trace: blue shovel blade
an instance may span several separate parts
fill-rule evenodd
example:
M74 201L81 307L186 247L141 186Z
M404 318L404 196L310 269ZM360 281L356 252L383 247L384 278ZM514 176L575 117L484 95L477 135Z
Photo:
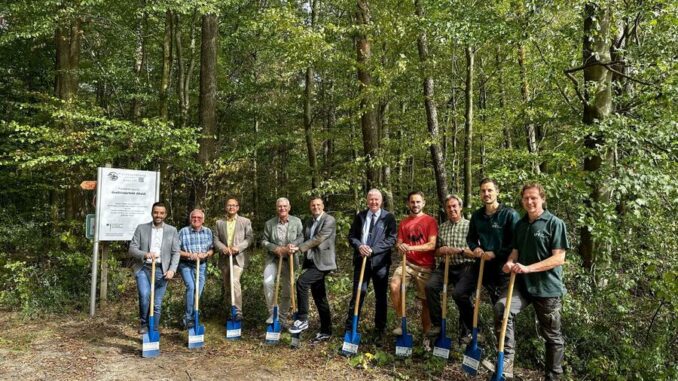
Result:
M443 319L441 325L441 331L439 337L435 340L433 351L433 355L441 358L448 359L450 350L452 345L451 339L446 336L446 321L447 320Z
M142 335L142 357L147 358L157 357L160 353L159 344L159 336L157 340L152 340L151 336L148 332Z
M231 306L231 315L230 320L227 321L226 326L226 332L227 330L226 338L232 340L236 340L241 338L242 327L242 323L240 320L236 320L237 310L235 306Z
M204 346L204 326L197 326L188 330L188 349L200 348Z
M280 340L281 325L278 316L278 306L276 305L273 309L273 322L267 326L266 339L266 344L277 344Z
M359 345L360 343L361 335L358 333L353 334L353 331L347 331L344 336L344 340L341 351L341 355L350 356L357 354Z
M495 373L491 376L490 381L505 381L505 377L503 375L504 351L498 353L497 364L496 368Z
M396 356L405 357L411 356L412 353L413 339L412 335L407 333L407 326L406 319L407 318L403 317L401 323L402 335L398 336L396 340L396 345L395 352Z
M472 336L472 341L468 344L466 349L464 353L462 367L463 371L468 374L474 376L476 375L484 352L478 345L477 336L478 328L474 328Z

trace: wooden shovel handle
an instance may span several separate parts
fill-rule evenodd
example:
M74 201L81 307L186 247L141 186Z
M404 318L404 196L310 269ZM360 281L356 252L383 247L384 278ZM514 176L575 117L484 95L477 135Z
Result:
M406 277L406 253L407 252L403 253L402 263L401 286L401 315L402 317L406 317L406 287L405 283Z
M442 318L446 320L447 310L447 288L448 284L449 262L449 255L445 255L444 279L443 289L442 310Z
M150 307L149 316L154 316L154 307L155 285L155 267L156 269L155 260L155 253L153 253L151 265L151 278L150 303Z
M295 280L293 254L290 254L289 260L290 276L290 294L292 310L294 313L297 310L296 303Z
M194 308L195 310L199 310L199 295L200 275L199 277L200 271L200 260L198 257L196 260L196 265L195 282L194 287L195 285Z
M485 260L484 257L481 257L479 273L476 290L474 310L473 321L473 326L475 329L478 325L478 320L479 310L483 280Z
M506 303L503 318L502 325L500 333L499 346L498 348L499 352L503 352L504 348L505 335L509 316L511 308L511 303L516 273L511 272L509 284L506 299Z
M364 275L365 270L366 266L367 256L363 256L361 268L359 276L359 279L356 291L356 298L354 309L354 316L358 316L361 296L362 286Z
M278 303L278 297L280 278L282 266L282 256L279 256L277 272L275 287L274 299L274 303L272 304L277 305Z

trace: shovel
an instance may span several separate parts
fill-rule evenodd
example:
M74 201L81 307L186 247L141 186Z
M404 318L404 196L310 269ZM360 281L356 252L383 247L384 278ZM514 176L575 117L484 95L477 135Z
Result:
M439 335L434 344L433 355L444 359L448 359L452 343L450 338L446 336L446 326L447 304L447 290L448 282L449 260L449 256L445 254L444 283L443 287L442 310L441 330Z
M462 370L470 375L475 376L477 373L481 359L484 351L478 345L478 319L481 291L483 280L485 258L481 257L479 274L477 283L473 320L472 339L470 343L468 344L463 357Z
M276 344L279 342L281 334L281 327L278 314L279 316L278 296L280 277L282 265L282 256L279 256L276 281L275 285L275 289L273 311L273 319L272 323L267 326L266 337L265 339L267 344Z
M358 285L356 292L354 312L352 323L352 329L344 334L344 342L342 346L342 355L349 356L357 354L361 336L357 331L360 301L363 279L367 260L367 256L363 256Z
M396 345L395 352L396 356L405 357L409 357L412 353L413 339L412 335L407 333L406 306L406 286L405 282L406 270L406 253L403 253L402 264L401 293L401 327L402 331L400 336L396 340Z
M188 330L188 348L191 349L196 348L200 348L204 346L204 335L205 329L204 325L201 325L199 321L199 299L200 295L199 291L200 287L200 259L197 257L196 262L195 288L194 303L194 326Z
M505 334L511 307L511 302L513 290L515 279L515 272L511 272L508 290L507 294L504 314L500 334L496 370L492 377L491 376L490 381L505 381L506 379L503 374L504 360L504 350Z
M152 256L151 275L150 307L148 325L149 323L148 332L142 335L142 357L146 358L157 357L160 353L159 345L160 341L160 335L155 321L154 314L155 281L155 255Z
M237 309L235 305L234 280L233 282L233 256L229 253L229 266L230 270L229 274L230 280L231 306L231 314L229 319L226 324L226 338L232 340L236 340L241 338L241 332L242 328L241 321L236 319L237 313Z
M293 314L292 320L296 321L298 317L298 311L296 303L296 295L295 282L294 267L293 254L290 254L289 264L290 270L290 287L291 303ZM291 340L290 344L293 349L299 348L300 344L300 338L301 332L291 334Z

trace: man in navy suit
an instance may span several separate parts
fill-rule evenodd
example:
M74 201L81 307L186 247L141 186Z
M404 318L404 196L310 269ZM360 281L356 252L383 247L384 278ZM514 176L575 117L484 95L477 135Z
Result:
M393 214L381 208L383 200L381 192L374 188L367 193L367 209L355 215L348 237L349 243L354 248L353 263L354 267L352 296L345 325L347 331L351 331L353 314L357 289L360 285L361 292L359 314L362 307L370 280L373 281L376 303L375 302L374 335L375 344L380 345L382 337L385 331L387 322L387 311L388 301L387 296L389 271L391 263L391 251L397 239L397 227L396 220ZM363 256L368 258L362 284L358 285Z

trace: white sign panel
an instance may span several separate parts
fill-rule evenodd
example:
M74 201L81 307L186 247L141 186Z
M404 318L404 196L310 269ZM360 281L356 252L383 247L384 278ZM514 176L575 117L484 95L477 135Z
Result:
M95 241L124 241L131 240L137 225L152 221L151 212L152 204L159 199L159 183L160 179L159 172L109 168L98 168L97 197L97 217L95 233Z

